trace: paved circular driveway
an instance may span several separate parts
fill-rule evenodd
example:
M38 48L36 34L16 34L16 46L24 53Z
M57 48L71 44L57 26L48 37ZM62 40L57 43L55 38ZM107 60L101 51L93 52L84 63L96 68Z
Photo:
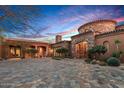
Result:
M68 59L56 60L49 58L45 58L41 59L31 59L15 60L11 60L0 62L0 87L35 87L40 88L47 87L52 88L50 87L57 88L70 88L70 87L74 88L83 87L81 88L94 87L92 88L99 87L124 87L124 70L122 70L118 67L114 67L102 66L86 64L83 60L84 59Z

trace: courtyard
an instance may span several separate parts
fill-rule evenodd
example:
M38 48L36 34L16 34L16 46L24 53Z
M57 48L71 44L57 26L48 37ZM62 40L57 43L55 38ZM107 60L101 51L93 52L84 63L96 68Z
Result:
M123 66L118 67L102 66L90 64L88 64L82 59L66 59L57 60L50 58L44 58L40 59L14 59L2 61L0 63L0 87L7 88L5 87L24 88L68 88L112 88L123 88L124 86L124 70Z

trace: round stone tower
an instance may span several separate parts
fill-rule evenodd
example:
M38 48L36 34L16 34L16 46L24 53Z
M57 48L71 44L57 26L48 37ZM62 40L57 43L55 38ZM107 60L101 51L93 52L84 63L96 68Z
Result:
M116 21L112 20L98 20L96 21L90 22L83 25L79 27L78 32L81 33L87 32L90 31L97 33L101 33L108 32L115 30L117 22L116 24Z

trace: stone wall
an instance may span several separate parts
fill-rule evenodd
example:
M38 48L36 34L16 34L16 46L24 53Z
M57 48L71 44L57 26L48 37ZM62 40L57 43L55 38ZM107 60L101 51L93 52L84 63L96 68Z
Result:
M88 42L88 48L90 48L94 46L95 44L95 40L93 32L85 32L87 33L80 34L73 36L72 36L71 40L72 38L71 47L72 53L72 57L75 57L76 54L75 47L76 44L81 42L84 41Z
M98 32L102 33L111 31L115 30L116 22L112 20L99 20L97 21L91 22L83 25L78 29L79 33L81 33L89 31L94 31L98 33Z

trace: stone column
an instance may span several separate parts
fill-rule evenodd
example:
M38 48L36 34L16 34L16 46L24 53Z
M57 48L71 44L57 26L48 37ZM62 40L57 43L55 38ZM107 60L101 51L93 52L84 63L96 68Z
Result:
M46 46L46 52L45 57L47 57L49 53L49 48L50 47Z
M23 45L21 47L21 57L24 58L25 58L25 50L27 46Z
M2 58L2 51L3 49L2 45L0 45L0 61Z
M4 45L3 55L5 59L11 58L10 57L10 50L8 45Z
M35 49L38 50L38 46L36 45L35 44ZM37 53L35 55L38 59L38 53Z

